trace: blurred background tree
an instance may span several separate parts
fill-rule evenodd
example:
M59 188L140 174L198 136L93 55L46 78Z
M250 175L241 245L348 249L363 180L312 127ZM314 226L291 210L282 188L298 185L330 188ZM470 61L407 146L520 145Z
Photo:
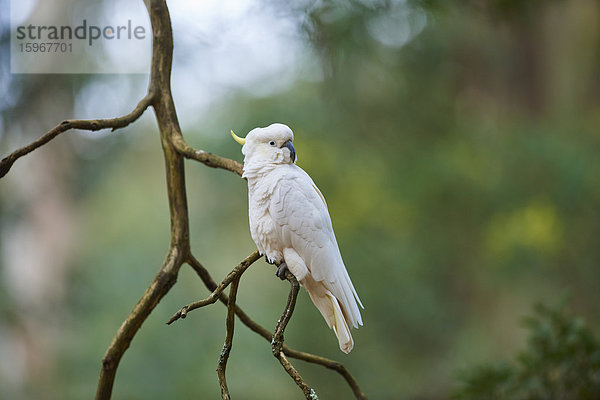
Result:
M526 345L526 334L518 324L537 301L554 306L565 296L571 309L586 320L592 332L600 329L600 156L600 5L594 0L483 1L383 0L273 2L266 0L247 0L225 4L215 1L170 3L175 39L173 90L184 135L191 145L241 161L240 147L227 136L230 128L240 133L275 122L285 122L295 131L299 164L311 174L326 196L344 259L365 306L365 326L356 332L354 352L345 358L305 294L301 295L285 339L290 345L344 361L370 398L440 399L452 394L460 370L506 358ZM70 133L16 164L0 185L0 353L0 386L8 398L80 399L94 392L101 358L108 342L160 265L168 243L168 213L159 140L155 126L144 119L119 133ZM224 310L212 307L168 328L164 322L182 305L207 294L193 272L183 269L178 284L142 328L122 362L114 391L115 398L145 399L219 397L214 371L224 336ZM109 117L128 112L146 90L146 75L10 75L8 67L9 18L2 14L0 150L2 156L38 136L63 119ZM254 248L248 232L245 184L228 172L187 165L192 247L216 278L221 277ZM232 396L261 399L301 398L301 394L287 378L261 338L239 328L227 370ZM237 299L262 325L275 327L288 287L273 276L272 268L258 262L243 277ZM324 399L350 398L339 377L300 363L299 370ZM120 2L107 1L100 7L108 16L117 14ZM271 390L265 394L262 381L268 379Z
M600 395L600 343L581 319L569 315L561 309L554 310L538 304L534 315L524 320L530 331L526 349L518 353L515 363L500 362L492 365L486 365L474 368L464 373L463 382L453 398L464 400L473 399L597 399Z

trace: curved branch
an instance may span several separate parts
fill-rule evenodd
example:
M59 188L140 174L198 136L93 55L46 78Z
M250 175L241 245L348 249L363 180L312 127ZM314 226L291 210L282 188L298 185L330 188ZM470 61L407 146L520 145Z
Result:
M176 248L172 247L162 267L159 271L134 308L123 323L115 335L106 352L102 360L102 365L95 400L110 399L118 366L121 359L125 352L128 348L133 338L150 313L164 296L176 282L177 273L184 260L180 252Z
M21 148L15 151L0 161L0 178L6 175L16 160L44 145L63 132L73 129L79 129L83 130L94 131L111 128L112 131L125 127L138 119L148 107L152 104L154 97L154 92L150 90L131 112L123 116L107 119L79 120L65 120L42 136L28 145Z
M190 252L189 235L189 222L185 184L184 159L172 146L171 142L174 135L181 135L170 87L171 66L173 46L171 23L168 9L165 0L152 0L145 3L149 10L153 36L152 60L149 93L147 101L152 103L157 121L165 161L166 179L171 225L171 234L169 251L162 267L156 275L152 283L117 332L107 350L102 362L102 367L96 393L96 400L110 399L119 362L134 336L155 306L168 292L175 282L181 265L187 260Z
M283 350L284 332L287 325L292 316L294 310L297 297L299 290L299 283L290 271L286 271L285 278L289 281L291 285L287 303L281 318L279 319L271 342L273 355L277 358L285 370L299 387L303 392L308 400L315 399L319 399L316 393L304 380L293 366L285 355Z
M337 372L344 378L358 400L367 400L367 396L362 391L358 383L342 363L309 353L296 350L289 347L284 343L283 346L283 351L286 356L322 366ZM243 311L240 307L236 305L235 310L237 316L244 325L257 334L269 342L271 342L273 337L272 333L267 329L256 322ZM200 278L208 289L213 291L217 288L217 284L213 279L210 274L194 256L191 255L187 262ZM223 304L228 304L228 297L225 293L221 293L218 298Z
M197 150L189 146L181 136L179 136L173 139L173 144L178 152L188 159L192 159L200 162L210 167L224 169L235 173L241 176L243 171L243 165L237 161L219 156L202 150Z
M212 293L207 298L184 306L171 317L167 323L169 325L181 318L182 319L186 318L188 312L214 303L219 299L224 289L226 289L232 281L239 278L250 265L260 258L259 251L255 251L248 256L234 268L216 288L214 288Z
M242 272L237 276L235 277L231 285L227 307L226 330L226 339L218 362L217 373L221 390L221 395L223 400L229 400L230 396L227 385L225 372L227 363L232 346L234 331L236 298L240 279Z
M283 349L284 354L292 358L302 360L310 363L317 364L337 372L344 378L351 389L357 400L367 400L367 396L362 391L358 383L342 363L309 353L296 350L290 348L284 344Z

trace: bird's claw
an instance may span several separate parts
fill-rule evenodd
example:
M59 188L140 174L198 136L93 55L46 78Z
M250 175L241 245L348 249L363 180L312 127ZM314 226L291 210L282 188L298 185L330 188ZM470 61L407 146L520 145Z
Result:
M286 278L286 272L289 271L287 264L285 262L281 262L276 271L275 275L281 279L281 280L285 280Z

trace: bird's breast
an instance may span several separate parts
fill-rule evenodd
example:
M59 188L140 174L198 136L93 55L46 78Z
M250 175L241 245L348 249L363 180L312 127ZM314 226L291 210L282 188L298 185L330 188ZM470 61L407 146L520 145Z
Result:
M269 210L272 195L275 185L259 181L255 182L249 181L249 222L251 235L259 251L268 257L271 262L280 263L283 259L281 241L275 228L275 224Z

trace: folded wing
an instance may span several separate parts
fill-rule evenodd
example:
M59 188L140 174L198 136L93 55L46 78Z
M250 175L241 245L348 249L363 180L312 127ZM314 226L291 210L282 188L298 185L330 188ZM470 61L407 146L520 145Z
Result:
M293 248L302 259L310 272L312 280L321 283L338 301L345 320L355 328L363 324L358 305L362 305L344 265L333 230L332 224L324 198L308 174L293 164L278 181L272 195L269 211L284 246Z

